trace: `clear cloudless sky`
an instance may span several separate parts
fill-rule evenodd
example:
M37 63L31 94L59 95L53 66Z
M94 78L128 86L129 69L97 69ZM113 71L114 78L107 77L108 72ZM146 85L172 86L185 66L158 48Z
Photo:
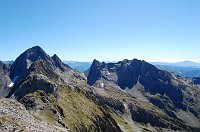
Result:
M63 60L86 61L91 61L95 58L99 60L112 61L137 58L149 61L164 61L187 60L200 60L200 0L0 0L0 60L15 60L17 56L30 47L37 45L41 46L48 54L52 55L55 53Z

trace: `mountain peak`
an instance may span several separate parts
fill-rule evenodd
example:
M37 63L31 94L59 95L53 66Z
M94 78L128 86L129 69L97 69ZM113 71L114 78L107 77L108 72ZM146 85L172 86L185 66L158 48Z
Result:
M101 63L98 61L98 60L94 59L92 63L92 65L97 65Z
M37 54L35 53L41 53L46 54L44 50L39 46L36 46L32 47L26 50L24 53L30 54L30 53L34 54L33 53Z
M58 54L55 54L51 57L55 63L62 63L61 59L56 55Z
M125 59L121 62L126 63L131 61L132 60Z
M28 49L23 53L25 53L29 56L33 55L37 56L35 55L40 56L42 57L43 55L47 55L45 51L39 46L35 46L33 47Z
M98 60L94 59L92 65L91 65L89 73L87 82L89 85L93 85L96 81L101 75L100 68L101 70L101 64Z
M51 62L51 59L49 55L39 46L35 46L33 47L28 49L24 52L18 57L17 58L11 67L11 71L10 75L12 80L15 77L19 77L23 76L23 75L33 62L38 61L36 60L42 59L48 62Z
M60 58L56 55L58 54L55 54L51 57L54 58Z
M40 46L36 45L37 46L33 46L33 47L29 49L36 49L41 50L42 49L43 50Z
M59 68L60 70L65 71L66 67L69 68L70 68L68 65L64 64L61 60L57 55L58 54L55 54L51 57L53 61L55 66Z

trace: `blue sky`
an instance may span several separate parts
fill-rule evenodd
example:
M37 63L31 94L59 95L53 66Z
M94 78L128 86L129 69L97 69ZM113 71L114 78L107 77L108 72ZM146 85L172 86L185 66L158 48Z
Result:
M137 58L149 61L166 61L189 60L200 60L200 1L198 0L0 0L0 60L14 60L21 53L27 49L35 45L41 46L48 54L52 55L55 53L63 60L86 61L91 61L95 58L99 60L114 61Z

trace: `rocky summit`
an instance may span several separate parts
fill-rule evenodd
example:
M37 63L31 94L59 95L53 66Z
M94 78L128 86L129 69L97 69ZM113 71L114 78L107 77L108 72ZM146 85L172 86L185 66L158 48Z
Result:
M40 131L87 132L122 132L167 131L200 131L200 93L199 78L185 78L169 72L157 69L156 67L146 62L137 59L120 61L116 63L107 63L94 60L91 66L84 74L77 71L62 62L56 54L51 57L38 45L27 50L18 57L11 66L0 62L0 123L0 131Z

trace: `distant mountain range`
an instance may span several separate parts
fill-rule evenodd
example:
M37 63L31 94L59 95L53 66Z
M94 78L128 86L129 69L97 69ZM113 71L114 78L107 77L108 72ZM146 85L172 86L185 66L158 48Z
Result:
M191 77L200 77L200 68L186 67L173 66L165 65L155 65L156 67L162 70L167 70L165 71L173 72L181 76L193 78Z
M196 68L200 68L200 63L196 62L188 61L182 61L173 63L163 62L150 62L151 64L158 65L165 65L177 67L187 67Z
M152 62L150 63L154 65L158 68L162 70L167 70L165 71L173 72L181 76L188 77L200 77L200 63L193 62L189 61L183 61L181 62L174 63L158 62Z
M84 62L70 61L63 61L64 63L77 70L81 72L83 72L89 69L92 63L93 62Z
M4 61L5 64L13 64L14 62L14 60L10 60L12 61Z

